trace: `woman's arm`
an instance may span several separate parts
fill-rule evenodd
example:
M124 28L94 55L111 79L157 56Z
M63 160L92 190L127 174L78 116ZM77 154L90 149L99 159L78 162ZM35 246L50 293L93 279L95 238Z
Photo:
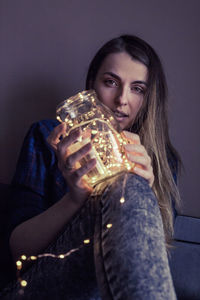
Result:
M67 224L74 214L80 209L84 202L80 201L72 201L69 194L66 194L63 198L48 209L42 213L24 222L16 227L13 231L10 238L10 246L13 258L16 262L17 258L23 254L28 256L32 255L36 255L45 249L56 237L62 229L65 224Z
M10 238L10 248L15 261L21 254L30 255L36 255L43 250L57 237L59 233L72 217L82 206L92 190L84 181L82 177L90 171L94 167L96 163L95 159L91 159L82 167L78 169L74 169L74 164L78 161L91 150L91 144L86 145L76 152L70 155L67 154L67 148L79 137L80 133L76 131L71 133L71 134L60 141L60 137L65 133L65 125L60 124L52 131L47 140L54 150L58 160L58 166L69 188L69 192L59 201L45 211L36 216L31 218L17 226L13 231Z

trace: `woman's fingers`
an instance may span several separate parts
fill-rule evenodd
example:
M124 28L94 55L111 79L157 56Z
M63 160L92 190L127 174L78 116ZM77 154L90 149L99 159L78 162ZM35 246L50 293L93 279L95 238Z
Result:
M128 159L133 162L141 164L145 169L149 168L150 165L151 167L151 159L146 150L144 146L143 145L139 145L131 144L132 145L127 145L124 147L126 151Z
M91 159L83 166L78 169L74 170L73 170L69 173L64 174L64 176L67 180L69 185L71 198L76 202L84 202L92 191L92 187L83 179L83 176L87 174L91 169L93 169L96 164L96 160L95 159Z
M130 161L136 164L137 164L141 165L144 170L148 170L151 166L151 161L149 157L147 156L143 156L136 154L131 154L127 153L127 156Z
M96 164L96 159L92 159L90 160L83 166L76 170L72 172L71 177L72 182L76 183L78 184L83 176L87 174Z
M139 135L136 134L128 131L123 131L123 134L128 141L129 142L133 144L140 144L140 139Z
M130 152L139 153L142 155L148 155L146 150L144 146L140 144L128 144L124 146L124 147L126 151L132 153Z
M130 133L129 137L131 136L136 140L137 139L137 142L136 144L135 142L125 145L124 148L126 152L127 156L127 157L131 162L135 163L134 172L135 173L141 176L147 180L149 181L149 185L152 187L154 181L154 177L153 170L151 163L151 159L146 150L144 146L140 144L140 140L136 137L138 136L131 133Z
M65 159L66 159L67 154L67 150L69 146L75 142L80 136L80 132L77 128L76 130L71 131L71 133L60 141L57 145L57 154L58 158Z
M134 162L136 160L137 160L136 162L143 164L145 167L146 163L147 165L151 165L151 159L148 154L144 146L140 144L128 144L124 146L124 148L126 152L129 159Z
M85 134L81 130L77 129L72 130L69 135L66 136L66 124L62 123L55 127L47 139L47 141L52 147L55 151L57 158L58 162L58 166L69 187L71 198L75 201L83 202L88 196L91 193L92 189L82 177L89 172L96 164L96 159L85 160L85 165L80 165L79 169L77 162L79 162L83 157L89 153L92 147L91 143L86 144L77 151L70 153L70 145L74 144L82 134L83 142L85 138L89 139L90 134Z
M68 146L72 141L73 143L74 138L77 137L77 133L74 133L69 140L63 141L63 143L64 147L58 147L57 154L59 158L58 161L58 165L60 170L62 171L63 175L67 180L69 184L75 188L76 186L83 187L83 182L81 182L82 177L90 171L96 164L96 159L90 159L89 161L85 161L84 165L77 169L76 163L78 162L85 156L89 153L92 147L91 143L86 144L77 151L69 155L66 154L66 150L65 146L68 147Z
M83 158L91 149L92 148L91 143L89 143L87 144L82 147L77 151L70 155L68 155L66 159L64 158L63 157L64 165L65 165L64 168L67 169L73 169L75 166L76 162L81 160L81 158Z
M145 170L136 166L134 168L134 173L146 179L147 180L148 180L150 187L152 187L154 180L154 176L152 166L149 170Z
M66 134L66 124L64 123L62 123L60 124L53 129L47 138L47 141L54 150L56 150L57 149L57 145L60 141L61 136L62 136Z

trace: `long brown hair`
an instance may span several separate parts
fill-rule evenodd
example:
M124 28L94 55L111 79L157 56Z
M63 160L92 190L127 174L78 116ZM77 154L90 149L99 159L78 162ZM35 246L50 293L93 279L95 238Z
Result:
M166 79L160 59L152 47L147 43L138 37L130 35L123 35L108 42L99 50L91 62L88 72L86 82L86 89L93 88L97 73L106 56L112 53L126 52L134 59L144 64L148 69L148 86L142 106L133 124L129 130L138 134L152 161L152 165L154 172L155 180L152 188L157 198L161 213L167 245L169 245L173 235L173 216L172 201L176 207L179 206L180 198L176 183L176 178L181 164L181 160L179 155L173 146L170 140L168 128L167 109L167 88Z

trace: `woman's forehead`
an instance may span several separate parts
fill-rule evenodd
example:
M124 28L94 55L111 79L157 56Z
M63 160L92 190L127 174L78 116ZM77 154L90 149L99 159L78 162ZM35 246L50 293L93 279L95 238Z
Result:
M148 74L148 70L146 66L142 63L137 60L133 59L128 53L124 52L119 52L121 53L112 53L107 56L102 63L98 73L102 75L105 73L110 72L115 74L119 76L119 77L132 78L135 80L137 76L137 80L147 81Z

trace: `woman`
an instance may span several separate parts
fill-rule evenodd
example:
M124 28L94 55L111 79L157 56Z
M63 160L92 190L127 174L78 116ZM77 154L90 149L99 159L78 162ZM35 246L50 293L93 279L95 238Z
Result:
M176 299L168 264L166 249L170 244L173 232L172 198L177 205L179 199L176 183L177 167L180 161L177 153L170 143L166 112L167 95L165 78L160 60L154 50L145 42L138 37L125 35L110 41L100 49L90 64L85 89L94 89L99 99L112 110L124 134L133 142L125 147L128 159L136 164L133 174L128 174L125 190L125 204L120 204L121 188L125 175L117 177L114 183L108 184L108 188L96 199L91 196L92 190L83 179L83 175L88 173L97 163L94 158L78 170L74 169L74 164L91 150L91 143L87 144L74 154L67 156L67 149L80 135L79 131L74 131L68 136L62 139L66 129L64 124L60 124L56 121L43 121L33 125L25 140L13 182L13 201L16 205L13 210L12 233L10 239L10 248L15 261L21 254L36 255L45 251L56 253L66 252L81 245L83 240L89 237L92 242L87 246L81 247L78 251L60 262L47 258L39 260L23 277L29 282L24 293L28 299L35 297L46 299L51 295L53 299L100 299L99 289L102 299ZM16 297L17 287L8 297ZM112 224L112 228L108 230L107 223ZM95 272L97 277L98 287L96 283Z

